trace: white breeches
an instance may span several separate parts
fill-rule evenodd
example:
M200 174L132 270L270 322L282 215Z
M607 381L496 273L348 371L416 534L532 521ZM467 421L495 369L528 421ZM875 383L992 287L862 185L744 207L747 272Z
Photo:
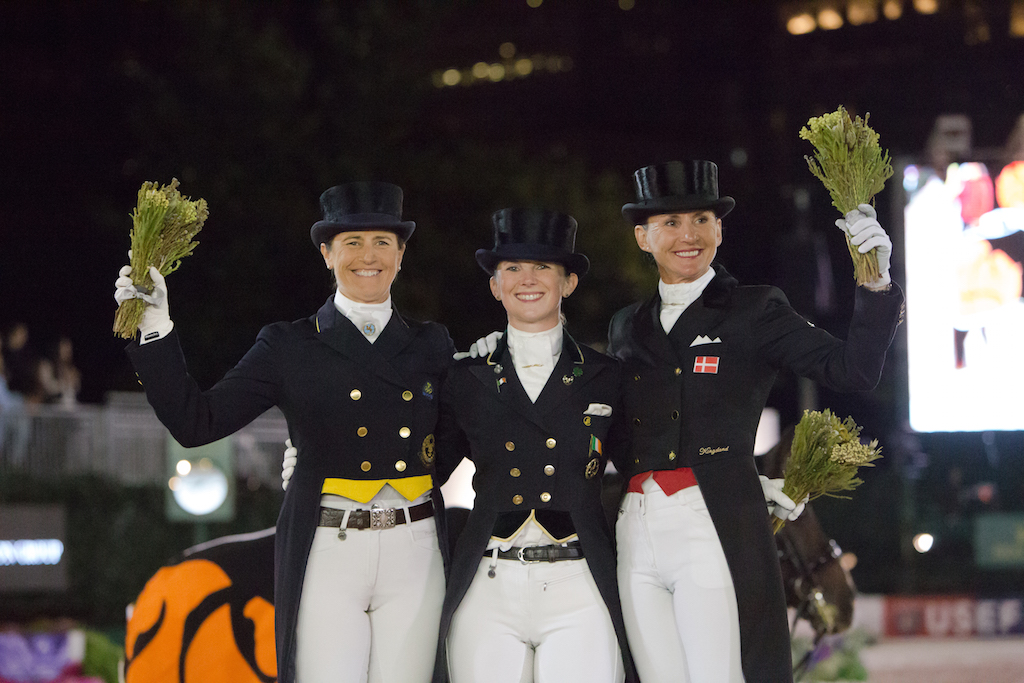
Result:
M715 528L698 487L692 486L667 497L651 476L643 484L643 494L627 493L622 501L616 528L618 558L617 567L620 596L629 644L639 676L644 683L742 683L739 626L735 593L729 569Z
M454 615L447 643L451 683L620 683L625 679L621 655L608 610L599 593L585 559L523 564L515 560L497 560L494 579L487 576L492 561L489 557L482 559L471 585Z
M384 530L346 530L346 540L339 539L338 528L317 527L306 567L297 623L296 683L429 683L432 676L445 585L442 556L439 547L434 517ZM368 504L352 504L353 508L368 509Z

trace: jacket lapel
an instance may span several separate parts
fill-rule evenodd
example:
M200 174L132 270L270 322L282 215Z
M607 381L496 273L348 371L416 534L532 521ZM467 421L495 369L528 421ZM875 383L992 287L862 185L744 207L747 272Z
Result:
M534 406L541 416L552 415L576 392L604 370L606 366L596 363L586 363L583 351L572 337L567 332L563 331L562 351L554 368Z
M410 341L412 334L404 320L394 311L391 320L373 344L334 306L332 295L315 315L316 337L328 346L382 378L403 387L406 383L400 374L389 362Z
M667 364L674 365L678 364L678 357L667 334L663 329L660 318L660 310L661 304L660 295L656 292L638 308L634 318L635 339L642 345L657 359Z

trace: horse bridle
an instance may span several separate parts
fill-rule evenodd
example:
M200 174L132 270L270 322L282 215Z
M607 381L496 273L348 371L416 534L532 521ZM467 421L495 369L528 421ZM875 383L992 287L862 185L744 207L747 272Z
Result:
M811 648L794 667L794 679L799 680L808 665L822 637L834 626L833 619L824 608L828 605L813 576L821 568L838 560L843 553L835 539L828 539L829 549L810 561L806 560L800 553L789 535L781 535L780 538L785 548L779 552L780 561L787 561L797 572L795 588L800 600L794 617L793 624L800 618L807 618L815 628L815 636Z

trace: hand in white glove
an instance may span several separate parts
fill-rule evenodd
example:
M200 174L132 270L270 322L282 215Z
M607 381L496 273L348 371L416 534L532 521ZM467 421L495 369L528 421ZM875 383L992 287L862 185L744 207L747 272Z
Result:
M877 220L877 214L874 208L868 204L860 204L857 209L846 214L845 218L836 220L836 225L849 235L851 244L857 247L859 253L863 254L875 248L879 271L879 278L873 282L864 284L868 289L877 290L884 289L890 284L891 280L889 272L892 248L891 240Z
M771 514L783 520L792 521L797 519L803 511L808 501L807 497L797 505L792 499L782 491L785 479L770 479L763 475L759 475L762 491Z
M453 356L455 360L460 360L467 357L474 358L486 356L492 353L496 350L498 342L503 336L503 332L499 331L495 331L479 339L471 346L469 352L458 352Z
M138 298L149 304L145 307L139 326L141 344L165 337L173 328L173 323L170 318L166 283L164 278L155 267L150 266L149 273L155 284L151 293L145 293L139 290L131 279L131 265L126 265L119 270L119 276L115 281L115 290L114 297L119 305L125 301Z
M297 449L292 444L290 438L285 441L286 448L282 464L282 489L286 490L297 462Z

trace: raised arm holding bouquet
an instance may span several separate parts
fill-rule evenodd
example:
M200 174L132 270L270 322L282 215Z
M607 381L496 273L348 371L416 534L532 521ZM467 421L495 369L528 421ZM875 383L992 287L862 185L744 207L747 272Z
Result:
M874 196L884 188L885 181L893 174L888 153L880 148L878 134L867 125L868 115L852 119L841 105L835 112L812 118L799 132L800 138L810 141L815 149L814 159L805 156L810 170L824 185L831 195L833 204L845 217L836 221L837 226L846 231L847 245L853 260L857 285L864 285L871 289L885 289L890 283L888 272L891 249L891 243L877 224L877 216L871 203Z
M121 338L133 339L138 328L144 337L155 335L159 337L167 334L172 327L167 307L167 295L164 277L178 268L182 258L190 255L199 242L193 241L209 215L205 199L192 200L179 194L177 178L170 183L161 187L155 182L144 182L138 193L138 204L132 213L131 248L129 255L130 264L120 270L115 299L119 304L113 326L114 333Z

